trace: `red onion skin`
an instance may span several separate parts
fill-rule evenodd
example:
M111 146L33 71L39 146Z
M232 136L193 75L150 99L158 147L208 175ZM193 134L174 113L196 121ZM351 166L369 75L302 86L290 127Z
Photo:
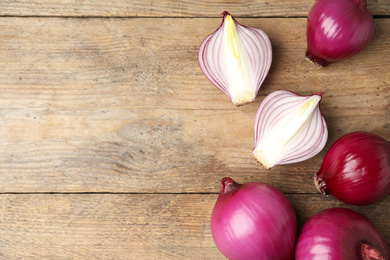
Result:
M231 260L254 260L258 259L267 260L290 260L294 258L294 250L297 232L297 225L295 212L290 202L284 194L275 188L267 184L254 182L250 183L240 184L234 182L231 178L227 177L222 179L222 185L218 199L214 207L211 219L211 230L214 241L217 247L224 256Z
M295 251L295 260L312 260L316 259L337 260L390 260L389 251L384 238L379 229L365 216L353 210L344 208L330 208L322 211L309 219L304 225L300 234Z
M366 132L352 132L341 137L333 144L325 156L321 167L314 177L316 186L322 194L329 194L341 201L349 204L358 205L369 205L384 199L390 192L390 142L376 135Z
M366 7L366 0L316 0L308 15L306 32L307 40L307 46L306 57L310 60L322 66L326 66L332 62L346 59L351 57L362 51L368 46L372 39L374 32L374 21L372 16Z

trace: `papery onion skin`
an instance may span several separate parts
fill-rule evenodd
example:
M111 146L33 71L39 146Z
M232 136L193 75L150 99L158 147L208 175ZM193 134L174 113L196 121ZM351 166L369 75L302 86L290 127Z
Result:
M321 111L320 104L324 93L321 92L306 96L299 95L293 92L284 90L279 90L271 93L263 100L258 109L255 117L254 132L254 145L252 153L253 156L259 164L268 169L278 165L296 163L309 159L318 154L326 144L328 136L328 130L326 122Z
M294 257L294 250L297 232L297 224L295 212L290 202L282 192L267 184L258 182L239 184L229 177L226 177L221 180L221 187L220 192L212 213L211 222L211 230L214 241L217 247L224 256L231 260L292 260Z
M254 101L259 90L269 71L272 61L272 48L271 43L266 33L259 28L247 27L237 22L236 20L228 11L222 13L223 17L223 21L218 29L203 40L198 51L198 60L200 68L206 77L219 89L229 97L235 106L240 106Z
M353 210L344 208L330 208L322 211L311 217L304 225L298 239L295 251L295 260L315 260L319 259L336 260L390 260L388 247L384 238L380 231L370 219L363 215Z
M307 40L307 45L306 58L323 67L332 62L347 59L357 54L365 49L372 40L374 32L374 21L372 16L366 7L366 0L316 0L308 15L306 32Z
M330 195L343 202L355 205L369 205L384 199L390 192L390 142L381 137L367 132L358 131L346 134L337 140L330 148L325 156L320 169L314 176L315 185L323 195Z

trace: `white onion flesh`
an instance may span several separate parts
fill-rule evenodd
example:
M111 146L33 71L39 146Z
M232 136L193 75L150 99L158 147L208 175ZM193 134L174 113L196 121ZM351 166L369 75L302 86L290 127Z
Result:
M257 110L254 129L255 136L255 141L253 151L253 155L258 162L267 169L271 168L276 165L289 164L303 161L313 157L321 151L325 145L328 137L328 129L324 118L321 113L320 104L322 97L322 93L315 94L307 96L302 96L289 91L282 90L278 90L267 96L262 102Z
M272 48L271 43L267 35L261 30L257 28L244 26L238 23L226 10L223 14L223 21L220 27L213 33L204 39L199 48L198 55L198 59L201 69L207 78L218 88L228 96L235 105L239 106L254 101L255 98L270 68L272 60Z

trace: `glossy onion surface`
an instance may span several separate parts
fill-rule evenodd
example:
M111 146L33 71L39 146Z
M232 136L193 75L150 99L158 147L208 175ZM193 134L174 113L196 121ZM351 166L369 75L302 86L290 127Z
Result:
M265 183L251 183L239 184L234 182L231 178L227 177L222 179L220 193L213 210L211 220L211 230L214 241L221 253L231 260L292 260L294 257L294 252L297 230L296 216L293 208L290 202L284 194L275 188Z
M390 142L376 135L365 132L352 132L341 137L334 143L326 154L320 169L314 177L316 186L322 194L329 194L343 202L356 205L366 205L374 203L382 199L390 193Z
M312 61L322 66L326 66L331 62L349 58L360 52L368 46L372 39L374 31L374 22L372 16L366 7L366 0L316 0L308 15L306 32L307 40L307 48L306 57Z
M309 219L304 225L298 240L295 253L296 260L382 260L389 260L389 251L384 238L380 231L367 217L353 210L342 208L334 208L324 210Z

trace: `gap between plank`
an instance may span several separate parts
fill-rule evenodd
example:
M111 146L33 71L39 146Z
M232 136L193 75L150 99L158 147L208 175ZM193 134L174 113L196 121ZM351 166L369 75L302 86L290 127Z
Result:
M220 193L218 192L0 192L0 196L3 195L54 195L58 194L67 195L217 195ZM316 194L320 195L320 193L283 193L286 195L311 195Z
M50 15L0 15L0 17L9 18L53 18L76 19L151 19L189 19L212 19L216 18L217 19L221 18L221 16L100 16L96 15L96 16L91 15L87 16L79 15L72 16ZM235 18L268 18L272 19L277 18L307 18L307 16L244 16L236 15Z
M222 17L220 16L162 16L92 16L94 15L86 16L81 16L83 15L77 16L78 15L72 16L50 15L0 15L0 18L46 18L69 19L218 19ZM235 18L254 19L265 19L286 18L297 19L302 18L306 19L308 16L244 16L236 15ZM390 18L390 15L373 15L373 19L386 19Z

